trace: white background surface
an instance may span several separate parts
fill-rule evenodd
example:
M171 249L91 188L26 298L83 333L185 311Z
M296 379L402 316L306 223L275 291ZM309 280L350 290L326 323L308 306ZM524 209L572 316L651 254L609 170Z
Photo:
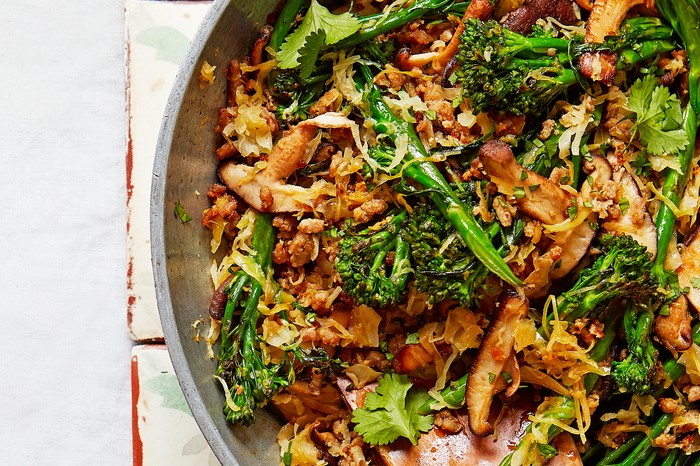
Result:
M0 168L5 178L0 183L0 245L0 307L1 313L0 362L0 465L131 465L130 351L132 344L126 329L125 174L124 5L122 0L65 1L37 0L0 0L0 89Z

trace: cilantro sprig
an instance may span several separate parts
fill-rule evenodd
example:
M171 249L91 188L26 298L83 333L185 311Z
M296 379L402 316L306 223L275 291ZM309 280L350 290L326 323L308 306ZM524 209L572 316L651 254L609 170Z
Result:
M353 411L352 421L356 424L354 430L363 436L364 440L371 445L386 445L401 437L407 438L415 446L421 433L429 431L433 425L433 415L425 413L421 407L429 403L432 398L425 390L411 389L413 384L407 376L389 373L384 375L374 393L367 393L364 406Z
M657 78L652 75L647 75L643 79L639 79L631 86L628 101L628 108L636 114L636 121L633 128L639 134L641 142L646 146L648 152L653 155L669 155L677 153L685 148L689 142L688 137L682 126L683 120L680 101L676 95L672 95L667 87L659 84Z
M300 68L300 76L305 79L310 76L321 49L325 46L334 44L358 31L361 27L361 22L348 12L337 15L333 14L315 0L311 0L310 6L301 23L296 30L287 36L277 55L278 67L283 69Z

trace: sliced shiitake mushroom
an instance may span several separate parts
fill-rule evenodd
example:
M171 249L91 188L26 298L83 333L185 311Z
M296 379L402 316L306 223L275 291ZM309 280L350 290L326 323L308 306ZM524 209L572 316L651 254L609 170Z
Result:
M513 350L515 325L526 316L528 309L528 301L522 293L512 288L508 288L501 293L499 305L493 316L489 326L471 370L467 385L466 400L470 429L476 436L485 436L491 434L494 430L489 420L493 397L505 366Z

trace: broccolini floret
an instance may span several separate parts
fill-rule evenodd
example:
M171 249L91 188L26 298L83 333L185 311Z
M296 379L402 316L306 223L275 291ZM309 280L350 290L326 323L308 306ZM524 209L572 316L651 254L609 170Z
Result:
M269 74L268 82L270 91L277 103L275 114L278 120L289 125L309 117L309 110L327 90L326 81L330 79L331 75L330 67L320 63L313 75L307 78L302 78L297 70L275 70Z
M463 243L451 223L425 202L417 202L405 223L405 236L411 247L411 254L414 265L414 284L418 290L428 295L429 302L435 303L448 299L458 300L463 307L477 304L485 294L495 294L498 290L490 290L488 282L489 270L481 264ZM489 224L485 229L487 236L491 240L499 253L503 255L510 251L510 247L521 237L524 229L524 221L516 219L512 227L504 228L496 222ZM470 199L465 199L466 204L470 204Z
M406 293L411 270L409 245L401 235L401 227L406 218L406 210L388 216L377 224L357 232L348 229L343 231L343 236L339 242L339 248L334 265L342 281L344 291L354 298L356 303L382 307L391 304L401 302Z
M618 53L617 69L628 69L643 61L657 57L660 53L675 50L675 44L672 40L672 30L653 19L630 19L621 27L620 34L609 38L602 44L583 44L582 38L575 36L570 39L541 36L524 36L509 30L493 20L483 22L477 19L469 19L465 21L456 58L460 66L456 77L476 111L498 110L521 114L540 114L549 110L554 100L584 79L577 70L579 56L586 52L603 51Z
M628 347L628 356L622 361L613 361L611 376L622 392L630 392L641 395L647 394L651 389L654 376L656 372L656 360L659 353L653 344L651 336L654 318L653 310L648 307L638 305L630 300L625 311L623 321Z
M571 321L584 317L595 317L604 303L608 303L614 298L629 298L634 301L639 300L650 303L663 301L663 295L659 290L659 283L652 277L651 270L652 264L651 255L646 248L627 235L604 234L600 239L599 246L601 254L592 265L582 270L574 286L557 297L557 310L560 319Z

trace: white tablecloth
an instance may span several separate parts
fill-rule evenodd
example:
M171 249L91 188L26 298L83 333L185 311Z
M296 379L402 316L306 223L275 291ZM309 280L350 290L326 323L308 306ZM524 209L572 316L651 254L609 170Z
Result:
M0 295L1 323L0 349L2 373L0 377L0 465L131 465L130 340L126 331L125 158L124 3L119 0L66 1L36 0L0 0L0 64L0 168L6 177L0 184L1 219Z

